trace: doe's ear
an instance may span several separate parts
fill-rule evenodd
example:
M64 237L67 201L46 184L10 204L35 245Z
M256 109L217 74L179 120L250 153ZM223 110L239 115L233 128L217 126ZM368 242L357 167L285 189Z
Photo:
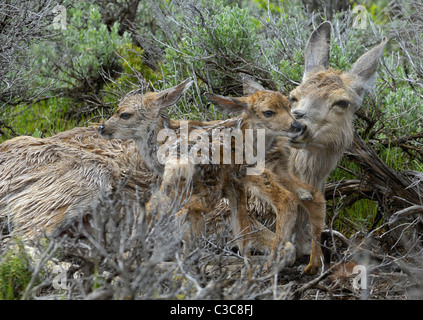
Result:
M237 98L227 97L210 93L205 93L205 95L209 101L211 101L217 109L223 113L227 114L230 113L238 113L238 114L243 112L248 111L249 105L245 100L245 98Z
M245 96L248 96L253 94L258 91L264 91L265 89L264 87L255 81L254 81L252 77L245 74L241 74L242 81L243 85L243 92Z
M363 83L362 87L364 90L363 92L367 91L373 84L376 73L379 60L383 52L384 47L388 41L388 38L378 45L367 52L360 57L353 65L350 71L350 73L357 75L362 83Z
M178 102L184 92L191 86L193 82L191 78L189 78L184 81L178 85L164 90L157 93L156 104L161 108L165 108L170 106Z
M320 69L328 69L329 65L330 50L331 28L331 23L327 21L319 25L311 34L305 49L305 53L304 55L305 61L305 65L304 78L311 72Z

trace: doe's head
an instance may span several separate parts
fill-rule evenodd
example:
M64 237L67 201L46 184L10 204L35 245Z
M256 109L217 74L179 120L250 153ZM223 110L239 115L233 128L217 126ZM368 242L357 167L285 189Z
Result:
M164 109L178 102L182 95L191 85L194 82L189 78L180 84L165 90L158 92L150 92L143 95L135 95L127 97L121 102L112 117L102 124L98 129L100 136L106 139L146 139L148 136L148 130L159 121L165 119Z
M361 105L365 95L373 85L379 60L387 41L384 41L360 57L347 73L329 68L331 26L330 22L324 22L312 33L305 49L305 68L302 83L290 93L289 97L291 101L292 111L295 118L307 127L304 138L309 144L342 149L351 142L353 129L352 121L355 113Z

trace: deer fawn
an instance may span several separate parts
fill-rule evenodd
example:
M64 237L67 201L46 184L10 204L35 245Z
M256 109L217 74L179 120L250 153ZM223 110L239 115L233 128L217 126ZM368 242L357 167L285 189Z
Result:
M204 162L195 164L192 160L182 163L180 155L175 159L171 157L161 165L157 151L163 146L158 143L161 130L173 127L163 112L166 107L176 102L191 82L186 80L180 85L162 92L130 97L123 102L112 117L99 128L100 135L107 139L133 139L150 167L163 177L157 203L162 203L164 199L174 197L180 190L180 186L175 186L175 182L188 181L192 184L192 192L190 200L180 210L178 214L182 215L186 211L185 215L195 235L202 231L203 215L208 213L222 197L228 199L233 221L235 236L243 236L238 246L244 254L249 246L251 227L248 221L246 206L246 193L248 188L274 209L276 213L276 237L268 244L271 248L271 257L275 258L281 246L290 246L289 240L294 222L299 201L306 203L311 217L319 227L315 229L315 240L319 238L324 223L325 207L323 195L315 188L295 180L297 188L294 193L282 187L273 173L263 167L259 170L248 174L249 169L255 169L243 159L237 161L237 150L258 154L263 151L263 157L268 152L274 140L281 137L300 143L304 127L294 120L291 114L288 99L278 92L263 90L255 90L247 97L231 98L206 93L207 98L218 108L226 112L243 113L240 118L210 123L188 122L188 129L191 134L200 126L206 135L205 144L210 143L210 139L219 127L230 130L231 135L236 130L245 138L248 130L252 130L252 134L257 136L262 132L264 140L259 144L242 140L241 145L233 135L229 138L230 158L229 163ZM308 271L312 272L318 267L320 252L320 247L314 245L312 257ZM212 150L221 156L224 152L225 144L221 150L220 141L217 147L211 141ZM147 206L152 210L154 203L154 197ZM180 140L174 138L167 148L173 143ZM207 160L213 157L206 153ZM166 196L160 194L165 190Z
M79 221L81 215L85 216L84 221L88 222L95 206L102 198L120 191L119 196L135 205L144 191L149 199L151 184L157 181L158 177L147 168L138 153L133 141L123 141L98 139L98 124L90 127L78 127L44 139L25 136L17 137L0 144L0 231L4 234L19 235L26 239L32 239L42 236L57 236ZM87 222L84 227L90 227Z

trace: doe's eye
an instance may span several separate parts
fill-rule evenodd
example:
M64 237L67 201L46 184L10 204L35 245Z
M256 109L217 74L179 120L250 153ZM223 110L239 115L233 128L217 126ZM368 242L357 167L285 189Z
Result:
M335 101L334 105L338 106L344 109L346 109L350 104L350 102L346 100L341 100L336 102Z
M120 118L126 120L128 120L131 116L131 114L127 113L122 113L121 115L120 113Z
M266 110L268 111L264 111L263 114L265 117L271 117L276 113L270 110Z
M290 97L288 98L290 105L294 103L298 102L298 99L295 97Z

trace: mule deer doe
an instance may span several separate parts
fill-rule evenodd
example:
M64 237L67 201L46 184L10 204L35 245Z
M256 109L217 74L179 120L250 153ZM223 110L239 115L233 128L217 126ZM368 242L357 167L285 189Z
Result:
M169 158L163 165L159 163L157 151L162 147L157 143L159 134L163 129L172 127L169 121L162 111L171 104L176 102L189 84L188 80L179 85L162 92L130 97L123 101L114 115L99 128L100 135L107 139L134 139L143 157L148 160L149 167L163 177L157 203L169 197L173 198L180 190L180 186L175 186L175 182L190 181L193 187L191 197L185 207L180 209L179 216L187 209L186 218L193 229L194 234L201 232L203 219L202 215L207 213L225 196L229 201L236 236L243 236L239 244L241 252L245 253L251 240L247 237L251 230L246 213L246 191L248 187L276 211L276 237L268 244L272 251L271 258L275 258L281 245L290 248L289 240L295 219L297 206L299 201L306 203L311 219L322 228L315 229L315 239L319 238L324 222L325 207L323 195L314 187L295 181L297 188L293 194L275 181L274 174L264 168L261 175L247 174L249 167L244 161L240 163L235 161L236 155L232 150L230 164L205 163L196 165L191 160L183 164L180 158ZM265 144L263 145L265 154L277 137L284 137L296 141L300 141L304 129L292 116L289 109L289 101L281 93L265 90L255 90L249 97L232 98L209 94L205 94L218 108L227 112L243 113L240 119L210 123L188 122L188 128L192 132L200 126L206 133L208 144L214 130L220 126L232 130L240 130L242 137L246 137L246 130L251 129L257 134L259 129L264 129ZM258 153L257 144L248 146L243 142L241 150ZM312 257L320 257L320 246L312 246ZM313 258L307 271L314 271L319 260ZM235 147L232 140L228 141L231 149L237 149L235 138ZM148 207L154 208L154 196ZM160 194L166 189L168 193L163 196ZM220 144L217 150L221 153Z
M300 149L292 148L290 159L291 170L302 180L315 186L324 193L325 181L331 171L335 169L345 150L352 144L354 127L353 122L355 112L360 108L365 94L371 90L376 74L378 62L382 53L387 39L360 57L353 65L349 72L343 72L334 70L329 67L331 24L326 22L319 26L311 36L305 51L305 71L302 83L294 90L290 94L291 103L294 117L308 128L305 133L306 148ZM304 211L300 210L295 230L300 251L307 239L304 233L304 227L307 215Z

